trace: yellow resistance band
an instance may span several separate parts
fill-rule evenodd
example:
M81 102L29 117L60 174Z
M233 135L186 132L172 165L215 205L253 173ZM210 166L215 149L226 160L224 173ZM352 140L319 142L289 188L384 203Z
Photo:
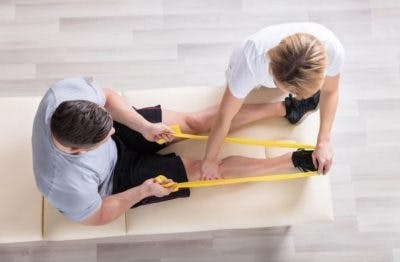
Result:
M194 188L214 186L231 184L235 184L253 182L260 182L277 181L293 179L309 177L312 176L317 175L317 172L302 172L300 173L285 174L275 175L257 176L253 177L233 178L228 179L208 180L196 181L184 182L180 183L172 182L166 183L167 179L164 175L160 175L155 178L155 181L163 186L163 187L172 189L173 193L183 188Z
M208 180L185 182L180 183L172 182L165 182L169 179L162 175L157 176L155 179L156 182L162 185L166 188L171 188L175 192L182 188L193 188L213 186L242 183L253 182L260 182L285 180L301 178L317 175L317 172L302 172L300 173L285 174L275 175L271 175L251 177L236 178L212 180ZM281 141L255 140L256 139L238 138L227 137L223 140L226 142L247 145L256 145L268 147L296 148L315 149L315 146L307 144L302 144L293 142ZM183 138L199 140L207 140L208 136L195 135L182 133L179 125L172 125L170 129L174 130L172 135L179 138ZM157 143L162 144L166 142L163 138L157 141Z
M304 144L292 142L284 141L280 141L258 140L254 139L240 138L227 137L223 140L226 142L247 145L255 145L269 147L295 148L311 149L315 149L315 145ZM209 136L199 135L195 135L182 133L179 125L172 125L170 126L173 131L172 136L179 138L184 138L198 140L207 140ZM163 138L157 141L158 144L162 144L166 142Z

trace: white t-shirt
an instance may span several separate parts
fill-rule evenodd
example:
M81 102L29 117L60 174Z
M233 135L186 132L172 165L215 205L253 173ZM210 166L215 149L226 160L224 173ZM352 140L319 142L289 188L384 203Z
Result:
M275 86L273 79L269 72L269 58L267 54L268 50L278 45L286 37L296 33L307 33L316 37L325 47L327 54L327 63L326 76L334 76L340 73L344 60L344 50L342 45L335 35L328 29L321 25L314 23L286 23L267 27L250 36L244 40L239 48L235 49L230 59L229 65L226 73L228 86L232 94L238 98L243 98L247 96L252 89L260 86L274 88Z

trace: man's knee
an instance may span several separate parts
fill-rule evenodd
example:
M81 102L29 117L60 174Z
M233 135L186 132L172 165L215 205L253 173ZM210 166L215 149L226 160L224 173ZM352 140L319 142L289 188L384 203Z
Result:
M201 176L200 169L201 161L199 160L195 160L187 158L181 158L189 181L193 181L200 180L200 174Z
M185 116L184 120L188 130L186 132L194 134L201 133L208 131L206 127L207 126L206 120L205 118L200 116L196 114L189 114Z

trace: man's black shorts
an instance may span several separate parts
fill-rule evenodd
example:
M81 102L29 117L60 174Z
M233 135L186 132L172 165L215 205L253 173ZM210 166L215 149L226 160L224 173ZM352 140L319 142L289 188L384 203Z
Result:
M118 157L116 165L114 169L113 178L113 194L119 193L127 190L133 187L141 185L145 180L155 177L159 175L163 175L171 179L176 182L188 182L187 175L183 164L181 158L173 153L165 155L157 154L159 150L165 147L165 145L160 145L154 142L149 142L139 133L117 122L114 122L115 134L111 137L116 143L118 151ZM162 122L162 112L160 106L154 106L135 110L147 120L153 123ZM160 198L154 196L146 198L133 206L136 207L140 205L153 203L181 197L188 197L191 192L187 189L174 192L167 196Z

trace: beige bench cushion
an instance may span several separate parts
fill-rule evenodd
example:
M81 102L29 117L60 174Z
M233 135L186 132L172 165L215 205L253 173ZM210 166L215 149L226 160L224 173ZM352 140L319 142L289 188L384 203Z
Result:
M286 225L315 221L332 220L332 208L330 196L329 180L323 177L292 181L265 183L257 183L196 189L192 189L191 198L179 199L140 207L127 212L127 226L128 234L147 234L202 231L206 230L263 227ZM219 88L197 87L193 88L135 91L127 92L123 94L130 104L140 107L161 104L163 108L184 112L196 111L218 103L221 98L223 89ZM275 118L261 121L231 134L233 136L266 139L280 139L295 138L300 142L315 142L318 125L318 116L314 113L299 126L290 125L283 118ZM170 146L161 152L176 152L181 155L197 159L202 159L205 146L205 142L195 141L183 141ZM240 155L261 158L265 158L265 148L261 147L234 145L225 144L220 157L231 155ZM262 89L252 93L247 102L278 101L282 99L281 94L275 90Z
M0 132L1 139L0 144L0 178L2 186L0 192L1 209L0 216L0 242L15 242L40 240L42 237L42 198L35 184L32 166L31 145L31 133L33 120L40 98L34 97L17 97L15 98L0 98L0 118L3 124L1 125Z
M107 237L118 236L125 235L126 230L125 217L124 215L120 217L112 222L106 225L100 226L86 226L79 223L70 221L54 208L45 200L44 207L44 240L64 240L85 239Z

